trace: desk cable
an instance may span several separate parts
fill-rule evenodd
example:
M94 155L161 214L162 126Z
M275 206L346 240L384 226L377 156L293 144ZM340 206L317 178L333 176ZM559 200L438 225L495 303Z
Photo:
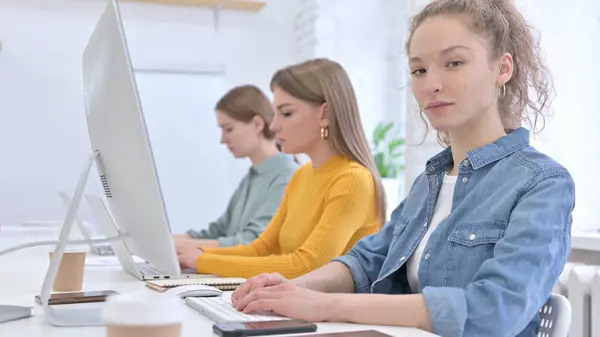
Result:
M40 246L44 246L57 245L61 240L47 240L45 241L39 241L31 242L19 245L2 250L0 250L0 256L16 251L29 248ZM129 236L127 234L123 234L112 237L100 239L84 240L80 240L68 241L67 245L95 244L106 243L117 241L121 241Z

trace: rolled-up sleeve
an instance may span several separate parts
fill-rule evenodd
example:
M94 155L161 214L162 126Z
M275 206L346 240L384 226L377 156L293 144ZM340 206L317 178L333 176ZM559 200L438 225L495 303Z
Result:
M224 234L224 230L226 226L228 226L229 217L230 219L229 208L226 213L225 213L215 221L209 224L208 229L204 229L199 231L191 229L186 232L190 237L198 239L214 239Z
M360 264L360 260L349 252L348 254L337 258L333 260L344 264L349 270L352 276L355 288L355 293L369 293L371 283L369 277L366 272L366 269Z
M566 262L570 249L570 234L575 198L574 183L570 175L564 170L555 170L540 173L528 183L512 212L503 238L496 243L493 258L487 260L483 263L471 282L465 288L433 287L426 287L422 290L434 328L434 333L445 336L514 336L519 334L531 321L550 296L553 288Z

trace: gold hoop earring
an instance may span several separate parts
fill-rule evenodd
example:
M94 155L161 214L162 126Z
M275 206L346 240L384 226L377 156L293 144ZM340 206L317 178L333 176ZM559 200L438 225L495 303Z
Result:
M506 86L504 82L501 87L501 91L499 93L499 98L502 99L505 97L506 93Z
M321 133L321 137L324 141L325 140L328 138L329 134L329 128L327 127L321 127L320 131Z

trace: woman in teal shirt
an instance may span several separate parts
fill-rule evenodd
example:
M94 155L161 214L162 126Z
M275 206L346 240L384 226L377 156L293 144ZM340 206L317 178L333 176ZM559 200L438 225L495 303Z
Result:
M249 158L252 166L242 180L231 198L224 214L215 221L209 224L207 229L199 230L191 229L184 235L175 236L176 245L191 245L197 247L224 247L250 243L262 233L277 210L287 185L299 165L292 156L281 153L273 140L274 134L268 129L274 115L272 104L260 89L251 85L244 85L232 89L220 99L215 108L218 124L222 131L221 141L236 158Z

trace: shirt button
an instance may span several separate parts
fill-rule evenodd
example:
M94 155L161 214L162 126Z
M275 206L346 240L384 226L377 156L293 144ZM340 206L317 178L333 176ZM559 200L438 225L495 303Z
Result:
M430 257L430 253L428 253L425 255L425 259L428 260Z
M467 177L463 177L462 179L462 183L467 183L469 179Z
M423 227L427 227L427 223L426 221L423 225Z
M402 262L405 258L405 256L402 256L400 259Z
M470 165L468 164L470 164L468 159L466 159L462 161L462 166L466 167Z
M435 172L435 167L431 166L429 167L429 171L433 172L434 170Z
M476 236L475 233L473 233L469 236L469 240L471 241L475 240Z

